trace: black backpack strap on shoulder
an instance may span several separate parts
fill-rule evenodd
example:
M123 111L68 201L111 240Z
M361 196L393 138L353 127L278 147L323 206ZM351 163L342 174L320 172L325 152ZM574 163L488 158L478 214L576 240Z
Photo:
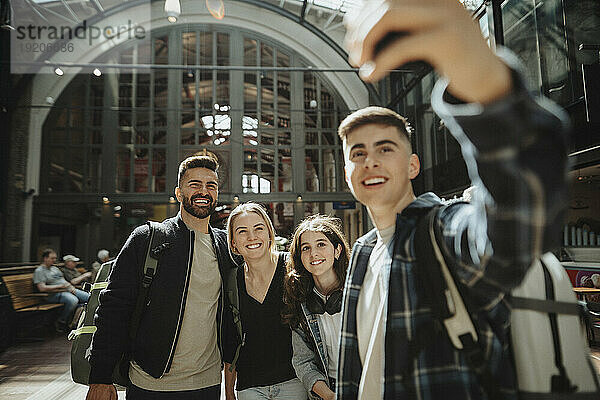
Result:
M415 248L419 272L419 276L427 279L428 294L433 315L442 322L454 347L462 351L465 343L477 343L478 339L476 331L458 288L444 258L443 253L438 243L435 222L440 206L436 206L431 209L426 216L421 218L418 223L415 234Z
M482 387L490 400L502 398L494 382L478 340L477 332L462 296L450 271L438 242L438 229L436 225L436 218L442 205L433 207L424 217L419 218L415 232L415 250L418 267L418 279L422 282L422 286L429 289L426 294L434 319L438 321L445 331L453 346L463 354L470 368L477 376ZM416 358L426 343L418 343L417 347L409 348L412 358Z
M233 322L241 342L237 347L231 364L229 368L230 372L233 372L240 354L241 349L245 343L245 333L243 332L240 313L239 296L237 277L239 268L244 268L239 266L238 267L229 269L227 277L227 295L233 318Z
M559 373L560 374L551 376L551 393L572 393L577 390L577 386L573 385L567 375L565 366L564 366L558 326L557 315L555 311L550 311L548 314L553 340L554 357L555 365ZM544 276L545 289L546 295L546 299L551 301L555 300L554 284L548 268L540 258Z
M157 223L152 221L148 221L150 232L150 236L147 250L142 272L143 273L141 283L139 289L135 308L132 315L129 335L131 344L133 344L136 338L143 310L147 302L149 290L158 268L158 260L162 252L171 245L164 241L164 235Z

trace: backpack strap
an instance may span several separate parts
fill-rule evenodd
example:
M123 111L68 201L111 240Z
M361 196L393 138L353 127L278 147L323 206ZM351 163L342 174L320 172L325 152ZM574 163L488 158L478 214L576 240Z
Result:
M435 318L440 320L445 328L452 343L455 348L461 350L465 347L465 343L477 343L478 339L476 330L452 275L447 265L442 252L437 241L435 222L436 217L441 207L435 205L426 216L419 219L415 234L415 248L420 276L427 277L431 306Z
M422 287L428 287L427 295L434 318L443 326L453 346L463 354L470 368L477 376L481 386L489 398L493 400L502 398L487 365L483 352L479 345L477 332L462 296L450 271L438 242L438 229L436 223L436 218L442 206L437 204L427 214L418 220L414 238L416 258L418 265L418 279L428 284ZM426 343L419 343L420 348L409 349L412 359L416 358Z
M142 274L142 280L140 285L135 308L132 315L129 334L130 342L132 346L135 341L144 307L147 303L148 299L149 290L158 268L158 261L161 253L169 247L170 243L164 241L164 234L159 226L159 223L152 221L148 221L150 232L150 236L147 249Z
M577 390L577 386L573 385L567 375L563 360L561 346L561 340L558 328L557 316L556 312L548 312L553 341L554 356L555 364L560 375L553 375L551 378L551 392L556 393L572 393ZM543 269L546 295L547 300L551 301L555 301L555 296L554 285L550 271L542 259L539 260Z
M508 295L505 297L512 309L519 309L535 311L545 313L551 313L567 315L576 315L580 316L582 313L582 304L567 302L547 300L548 299L539 299Z
M240 354L241 349L245 343L245 333L243 332L240 313L238 284L237 279L239 267L229 269L227 276L227 294L233 318L234 324L241 342L237 347L231 364L229 368L229 372L233 372Z

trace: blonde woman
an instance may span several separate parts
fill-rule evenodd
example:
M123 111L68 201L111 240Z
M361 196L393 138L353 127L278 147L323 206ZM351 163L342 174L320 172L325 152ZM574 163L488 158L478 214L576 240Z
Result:
M228 334L225 346L226 376L226 394L227 400L235 399L234 384L237 378L236 390L238 400L275 399L288 400L299 400L306 399L307 393L302 384L296 376L291 361L292 355L291 332L288 326L282 323L281 314L283 307L283 283L287 253L276 252L275 232L271 221L264 208L258 204L249 202L240 205L232 211L227 223L228 241L231 253L242 256L244 263L237 271L237 297L239 301L239 313L240 329L231 329L232 335ZM227 290L236 290L231 284Z

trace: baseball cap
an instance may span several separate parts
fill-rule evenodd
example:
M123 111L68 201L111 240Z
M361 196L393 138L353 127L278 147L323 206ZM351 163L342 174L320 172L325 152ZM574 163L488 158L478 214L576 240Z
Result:
M77 262L81 260L73 255L67 255L63 257L63 261L72 261Z

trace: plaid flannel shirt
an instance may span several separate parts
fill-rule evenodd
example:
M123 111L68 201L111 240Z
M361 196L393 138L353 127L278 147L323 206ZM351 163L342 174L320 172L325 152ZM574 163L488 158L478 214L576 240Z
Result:
M507 332L510 311L503 299L505 294L520 283L533 259L546 251L554 249L559 242L563 208L566 200L566 119L560 109L542 99L534 99L528 93L516 67L513 71L514 90L502 100L484 107L472 104L450 104L445 93L445 81L438 82L432 94L432 104L461 145L471 178L478 188L471 203L457 203L441 208L436 219L443 237L441 247L449 266L464 287L463 293L477 309L472 315L489 370L506 399L515 398L515 378L509 354ZM435 328L430 308L423 302L427 287L421 287L415 276L416 267L414 233L418 218L440 201L434 194L428 193L419 197L398 215L392 248L385 330L384 375L381 382L385 400L408 399L487 399L486 395L462 354L453 348L444 331ZM336 391L337 399L357 399L362 369L358 348L356 309L369 258L376 240L375 231L371 231L356 242L353 248L344 291L342 330ZM419 335L429 335L433 337L414 359L408 359L409 344ZM510 66L517 65L511 55L506 53L502 56Z

